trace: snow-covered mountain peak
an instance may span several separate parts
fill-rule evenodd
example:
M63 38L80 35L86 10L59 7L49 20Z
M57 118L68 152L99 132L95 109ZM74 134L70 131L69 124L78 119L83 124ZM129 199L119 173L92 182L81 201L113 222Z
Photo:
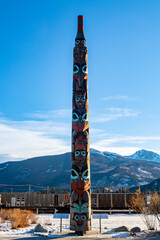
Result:
M149 161L156 162L160 163L160 155L154 152L142 149L143 150L140 150L129 156L125 156L125 157L135 159Z
M118 157L116 156L120 156L120 155L116 153L110 152L104 151L106 152L102 152L107 156L113 156L111 157L115 156Z
M93 153L99 154L104 156L103 152L97 150L93 148L90 148L90 152Z
M101 155L112 159L113 158L121 157L119 154L111 152L106 151L102 152L92 148L90 148L90 152L93 153L100 154Z

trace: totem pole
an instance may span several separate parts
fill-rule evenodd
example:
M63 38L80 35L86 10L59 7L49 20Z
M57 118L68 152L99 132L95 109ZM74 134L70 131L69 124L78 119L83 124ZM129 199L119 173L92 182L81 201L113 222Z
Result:
M83 16L78 16L78 28L77 35L75 40L75 44L73 56L73 90L72 113L72 149L71 182L71 190L70 225L70 229L75 231L80 235L87 231L91 230L91 204L90 181L90 164L89 141L89 132L88 109L88 79L87 56L86 40L85 38L83 28Z

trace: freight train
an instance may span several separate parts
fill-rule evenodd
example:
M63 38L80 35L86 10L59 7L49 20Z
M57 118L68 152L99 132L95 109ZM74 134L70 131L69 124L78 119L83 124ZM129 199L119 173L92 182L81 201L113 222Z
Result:
M45 208L51 208L49 209L57 208L61 208L61 209L69 207L70 203L70 195L66 193L66 194L61 193L57 194L47 193L49 194L34 193L30 192L32 193L25 192L27 193L1 193L1 203L2 207L8 208L12 207L13 208L20 208L33 209L40 208L38 209ZM106 209L104 210L111 209L128 209L129 207L130 200L134 193L114 193L110 192L112 193L92 193L91 196L91 201L92 209Z

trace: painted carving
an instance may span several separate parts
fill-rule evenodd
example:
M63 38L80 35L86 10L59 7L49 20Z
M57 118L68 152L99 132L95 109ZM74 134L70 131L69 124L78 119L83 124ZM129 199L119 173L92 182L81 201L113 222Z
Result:
M73 55L73 90L72 113L72 156L71 179L71 197L70 220L70 229L79 232L83 232L91 230L91 207L90 184L90 165L89 142L89 132L88 109L88 78L87 57L87 53L86 42L83 30L83 16L78 16L78 28Z

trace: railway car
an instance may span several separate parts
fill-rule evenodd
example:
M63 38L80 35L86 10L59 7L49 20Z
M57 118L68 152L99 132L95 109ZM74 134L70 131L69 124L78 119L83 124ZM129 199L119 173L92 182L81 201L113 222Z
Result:
M130 200L133 194L134 193L92 193L91 198L92 209L125 209L129 208L129 206Z
M31 193L2 193L2 205L6 207L10 207L27 208L31 207L32 208L36 208L59 207L63 207L68 204L69 204L69 194L55 194L47 193L49 194Z
M1 200L2 206L6 207L19 208L36 208L64 208L69 205L70 201L70 195L61 193L57 194L47 193L49 194L31 193L26 192L24 193L20 193L16 192L18 193L2 193L1 196ZM133 195L133 193L92 193L91 195L91 199L92 209L125 209L129 208L129 204L130 200Z

